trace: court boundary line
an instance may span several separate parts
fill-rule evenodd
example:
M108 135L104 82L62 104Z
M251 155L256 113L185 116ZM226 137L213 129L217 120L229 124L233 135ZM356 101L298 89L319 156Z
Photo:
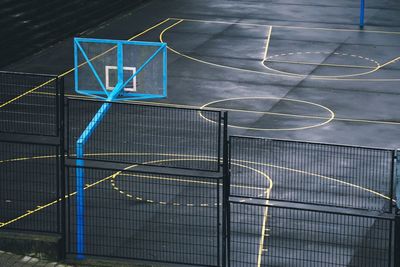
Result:
M197 106L181 104L167 103L160 102L142 101L133 100L123 101L129 103L136 104L134 103L143 104L154 105L163 107L163 106L167 107L190 108L198 109L202 106ZM382 124L393 125L400 125L400 122L390 121L371 120L363 119L340 118L335 116L334 121L346 121L360 123ZM329 118L327 117L308 115L303 115L283 113L277 114L276 115L280 116L297 117L302 117L310 119L323 119L325 120ZM235 112L247 112L262 113L269 114L268 112L254 111L248 110L232 109L208 107L207 109L214 110L223 110ZM70 97L86 99L91 100L96 98L87 96L66 94L65 96ZM54 93L46 92L34 92L34 94L54 95Z
M188 55L178 51L170 46L167 48L172 52L180 56L193 61L215 67L250 73L259 74L270 76L283 77L294 79L324 80L325 81L355 81L374 82L372 81L381 82L395 82L400 81L400 78L354 78L360 76L367 75L375 72L379 70L388 65L400 60L400 57L397 57L381 65L370 71L361 74L341 76L317 76L303 75L299 74L297 75L289 73L280 73L275 70L271 70L267 72L260 71L248 69L215 63L199 59ZM192 20L188 19L184 19L170 18L172 20L178 20L178 22L172 26L167 27L160 33L159 38L160 41L163 42L164 35L167 31L184 21L191 21L207 23L213 23L213 21ZM256 26L270 27L271 25L253 25ZM265 61L261 60L262 65L267 69L270 69L262 63ZM224 24L239 24L237 23L228 23L224 22ZM357 32L361 30L359 30L351 30ZM331 29L324 29L327 30L333 30ZM272 25L273 27L278 27L273 25ZM319 28L322 30L325 28Z
M7 101L0 105L0 108L2 108L25 96L37 90L54 81L58 78L61 78L67 75L75 70L75 67L74 67L58 75L57 76L57 77L43 83L19 95L14 98ZM170 19L168 18L156 24L129 38L127 41L130 41L145 34L150 31L156 28L169 21ZM90 61L94 60L100 57L116 48L116 46L113 47L90 59ZM86 61L77 66L79 67L78 68L87 64L88 62Z
M306 174L335 182L341 184L359 189L360 190L365 191L382 198L390 201L390 197L376 191L354 184L350 183L334 178L304 171L266 163L253 162L249 161L233 159L232 161L238 161L242 162L246 164L258 165L281 169ZM33 210L29 210L24 214L18 217L7 222L3 222L3 225L0 225L0 229L5 226L12 223L24 218L29 215L37 212L43 209L52 205L56 204L61 201L76 194L76 191L65 196L46 204L37 206L37 208ZM112 152L110 153L97 153L87 154L88 156L109 155L135 155L148 156L156 154L158 156L165 157L169 156L174 157L178 156L183 158L192 157L192 155L188 154L174 154L152 153L147 153L125 152L121 153L117 152ZM43 156L23 157L17 158L4 160L0 160L0 164L4 163L20 161L29 160L33 160L50 158L54 158L58 155L41 155ZM111 179L113 175L120 175L124 170L125 172L129 166L122 170L117 172L91 184L86 184L84 190L88 189L107 180ZM191 159L210 159L210 157L198 157L196 157ZM134 164L130 166L139 166L139 164ZM395 203L397 201L391 200ZM211 157L212 159L216 158Z
M387 34L400 35L400 32L392 31L367 30L355 29L336 28L316 27L294 26L287 25L269 24L247 23L236 22L232 21L216 20L209 20L195 19L183 18L171 17L168 19L175 20L183 20L191 22L199 22L210 23L236 25L251 26L262 27L271 26L277 28L289 28L298 29L311 30L332 31L355 32L362 32L378 34Z

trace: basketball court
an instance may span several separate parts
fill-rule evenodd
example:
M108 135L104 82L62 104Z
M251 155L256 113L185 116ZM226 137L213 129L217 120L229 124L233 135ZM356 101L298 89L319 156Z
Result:
M395 15L400 9L400 5L393 1L368 3L364 30L358 28L358 2L352 1L331 2L289 1L282 3L254 1L204 1L200 2L174 1L168 4L161 1L152 1L141 8L84 33L80 37L166 43L168 47L168 97L160 100L149 100L144 102L164 108L175 107L229 111L229 135L272 138L394 149L400 147L400 115L398 111L400 72L400 19ZM213 220L221 220L218 208L221 204L221 183L211 177L207 180L186 178L186 172L178 176L162 174L147 175L135 170L138 166L130 164L121 173L88 169L89 175L83 186L95 209L122 222L135 221L135 226L123 223L117 228L110 227L100 239L105 227L112 221L88 222L91 227L88 234L106 247L112 237L112 250L100 252L115 257L129 255L134 258L161 258L171 262L190 261L209 266L220 260L215 251L221 241L218 236L220 230ZM232 214L236 226L253 224L253 228L241 237L242 246L234 247L234 251L244 251L245 260L231 266L268 266L273 263L285 265L285 261L270 261L269 253L283 257L285 241L275 250L268 252L269 241L280 240L280 224L285 223L296 229L295 221L301 221L303 214L294 214L291 220L283 220L279 208L269 208L270 202L263 199L287 194L286 199L301 202L310 194L317 204L328 198L331 205L338 206L347 201L342 196L350 192L362 208L384 209L390 206L390 185L384 183L376 190L367 185L346 180L346 175L351 177L351 169L337 176L324 170L325 166L311 170L301 169L306 165L276 165L263 159L263 150L245 152L253 156L233 157L231 163L234 171L231 190L236 193L238 203L257 201L265 206L249 207L247 217L240 212ZM90 145L89 153L94 158L112 159L129 162L133 158L156 165L192 164L200 169L219 160L205 149L201 156L189 145L172 153L163 153L154 148L150 154L142 154L140 150L127 150L127 144L110 141L105 133L116 131L119 140L127 140L129 133L120 127L129 126L134 112L121 115L122 108L116 108L95 134L97 140ZM68 39L11 66L6 70L47 73L64 77L66 96L81 99L93 98L76 93L74 89L74 76L73 39ZM41 216L60 200L49 202L37 200L30 206L26 203L17 209L14 220L0 221L0 227L27 220L32 216ZM5 154L0 164L47 160L55 155L48 152L34 154L33 150L19 155ZM23 98L36 98L44 100L54 93L40 85L0 104L1 109ZM73 135L77 136L84 123L92 118L95 111L77 103L70 117L71 121L78 121ZM341 255L356 254L351 247L343 253L343 243L338 241L335 250L339 256L323 263L346 266L355 260ZM217 127L219 118L206 111L196 113L194 120L202 124ZM173 239L172 251L182 249L182 255L165 254L165 243L179 235L188 236L193 247ZM104 67L105 88L109 89L118 64L115 62ZM362 235L374 228L378 232L386 227L376 228L372 219L354 237L354 243L362 242ZM283 179L285 172L303 175L297 185ZM167 221L175 221L174 216L182 219L181 224L168 224L168 228L159 231ZM128 75L135 72L139 66L123 66ZM141 82L133 80L128 86L134 93ZM390 176L388 162L382 161L379 166ZM328 230L323 219L313 229ZM324 188L321 183L334 188L325 195L320 193ZM75 203L75 191L70 191L66 198ZM149 243L136 249L134 239ZM191 250L204 247L192 260ZM332 226L333 232L342 230L340 218L337 226ZM203 231L203 235L197 239L190 237L194 233ZM316 250L319 243L311 240L308 245ZM151 205L151 213L137 203ZM379 177L374 177L371 183L379 184ZM137 213L144 215L142 219L133 219ZM207 133L200 139L206 144ZM143 100L127 102L144 104ZM98 53L111 53L106 49Z

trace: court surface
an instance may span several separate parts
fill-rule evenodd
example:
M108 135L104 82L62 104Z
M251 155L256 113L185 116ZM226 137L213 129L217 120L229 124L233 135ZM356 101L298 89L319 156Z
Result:
M365 30L358 30L358 5L357 1L272 1L177 1L159 1L150 2L141 8L84 33L81 37L91 37L128 40L163 41L168 43L168 99L156 101L157 105L215 108L229 111L229 134L368 146L393 149L400 147L400 115L398 111L400 74L400 19L398 15L400 4L393 1L368 1ZM75 95L73 88L73 39L68 39L22 61L9 66L7 70L56 74L65 77L67 96ZM262 267L262 249L250 262ZM51 93L39 88L30 94L43 96ZM116 185L106 187L114 193ZM264 216L259 217L260 228ZM204 117L205 123L214 123ZM265 181L265 188L269 186Z

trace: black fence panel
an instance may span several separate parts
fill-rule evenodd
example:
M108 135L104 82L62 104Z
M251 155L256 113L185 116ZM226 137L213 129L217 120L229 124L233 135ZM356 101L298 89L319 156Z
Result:
M391 266L393 253L392 234L393 220L388 218L332 212L280 206L271 203L261 204L253 204L237 202L231 202L230 207L231 211L230 234L230 266L297 266L302 267L317 266L376 267Z
M204 170L209 171L219 171L221 152L221 112L217 111L136 104L122 103L113 103L85 145L85 152L84 159L97 160L112 162L123 162L131 164L135 163L168 167ZM76 142L104 102L78 99L68 99L68 157L76 157Z
M393 172L394 152L389 150L346 146L292 141L242 137L234 136L230 138L231 160L231 194L236 197L267 199L343 207L391 212L393 204Z
M55 233L60 231L60 223L59 219L60 211L60 202L58 201L60 197L60 163L58 155L58 147L48 145L5 142L0 141L0 229L8 229L38 231Z
M190 265L219 266L220 256L220 202L221 179L182 175L139 171L136 167L129 170L103 169L87 167L85 169L84 235L84 255L91 255L176 263ZM77 205L75 189L76 167L68 167L69 194L68 203L69 253L77 253L77 223L76 219ZM151 170L152 166L145 169Z
M61 82L56 76L20 73L4 72L0 72L0 132L5 133L12 133L27 134L45 136L59 136L60 102L60 91Z
M1 71L0 76L0 230L11 230L56 233L63 234L63 211L64 185L63 181L64 145L63 79L50 75L19 73Z

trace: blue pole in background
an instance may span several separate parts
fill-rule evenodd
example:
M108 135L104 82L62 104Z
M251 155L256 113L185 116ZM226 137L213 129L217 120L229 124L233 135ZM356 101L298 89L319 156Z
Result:
M362 30L364 26L364 22L365 8L365 0L359 0L361 1L360 4L360 25L359 25Z
M398 150L396 151L396 155L397 161L396 159L395 174L395 195L396 205L399 210L400 210L400 173L400 150Z

